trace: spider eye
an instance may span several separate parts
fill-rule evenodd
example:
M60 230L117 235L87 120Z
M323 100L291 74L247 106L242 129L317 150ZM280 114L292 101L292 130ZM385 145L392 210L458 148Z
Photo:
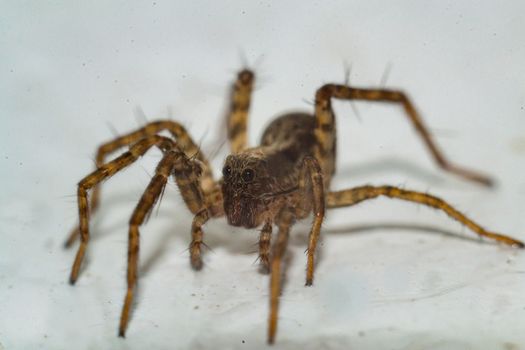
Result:
M229 166L225 166L223 169L223 176L226 178L230 176L231 174L231 167Z
M254 179L254 175L255 175L253 170L251 169L245 169L242 174L242 178L244 181L245 182L250 182Z

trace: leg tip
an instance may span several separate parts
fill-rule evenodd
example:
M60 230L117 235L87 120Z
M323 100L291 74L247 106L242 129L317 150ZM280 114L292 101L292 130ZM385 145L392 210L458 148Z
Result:
M191 265L194 270L197 271L201 270L203 266L202 260L199 258L192 258L191 261Z
M118 333L118 337L121 338L123 338L124 340L125 336L125 331L120 329Z
M69 284L71 285L75 285L77 278L72 276L70 276L69 280Z
M487 178L482 178L479 182L483 185L489 188L495 188L497 185L496 181L491 178Z
M307 279L305 283L305 286L312 286L313 284L313 280L309 279Z
M275 342L275 331L269 331L267 341L268 345L273 345Z

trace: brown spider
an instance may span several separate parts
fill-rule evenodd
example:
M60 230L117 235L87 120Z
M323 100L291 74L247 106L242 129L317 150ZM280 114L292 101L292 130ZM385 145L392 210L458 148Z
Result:
M522 242L511 237L487 231L442 200L432 195L389 186L362 186L340 191L330 191L330 181L335 172L336 146L335 116L331 106L331 99L360 100L400 103L437 163L442 169L488 186L492 183L487 176L450 164L435 145L412 103L403 92L393 90L354 88L346 85L326 84L316 91L314 115L304 113L286 114L273 121L264 132L259 147L247 148L246 127L254 76L250 70L241 70L233 87L231 105L228 117L228 135L232 153L225 159L222 180L214 181L209 163L183 127L175 121L158 121L99 146L96 158L97 169L80 181L78 187L79 226L72 231L66 243L69 247L79 235L81 240L70 276L70 284L76 283L89 238L88 212L94 212L99 202L99 183L131 164L155 145L163 151L163 157L129 220L129 237L127 279L127 290L121 315L118 335L124 337L127 327L136 281L139 244L139 226L144 222L162 193L169 177L173 175L188 208L195 215L191 229L192 239L189 249L191 265L196 271L202 268L201 247L204 243L202 226L211 218L226 216L230 225L251 228L262 226L259 242L259 257L262 268L270 273L270 312L268 322L268 342L273 343L276 335L281 284L281 262L286 251L290 228L295 220L305 218L313 212L313 220L307 249L306 286L312 285L314 272L314 256L326 208L336 208L353 205L366 200L382 196L418 203L441 210L479 235L507 244L523 248ZM127 145L130 149L110 162L105 161L107 155ZM274 223L279 229L271 251L270 244ZM164 130L170 131L174 138L157 135ZM93 190L89 209L87 194L89 189Z

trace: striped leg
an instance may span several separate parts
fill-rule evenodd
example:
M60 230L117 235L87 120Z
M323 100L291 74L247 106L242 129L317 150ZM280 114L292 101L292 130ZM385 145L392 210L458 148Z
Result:
M113 160L101 166L96 170L87 176L79 182L77 191L79 212L79 229L81 241L72 269L70 277L70 283L74 284L77 280L80 268L89 239L89 222L88 190L94 187L105 179L109 178L119 171L136 161L141 156L148 151L151 147L156 146L165 151L172 149L176 147L175 143L171 139L156 135L143 139L135 144L125 153Z
M266 222L260 232L259 241L259 254L260 268L262 272L267 273L270 271L270 247L272 231L272 225L270 222Z
M403 200L421 204L438 209L444 212L452 218L458 221L482 237L486 237L505 244L524 248L525 246L522 242L509 236L487 231L476 223L468 218L449 204L443 200L434 196L424 193L406 190L390 186L363 186L345 190L328 193L326 199L327 208L336 208L350 206L366 200L384 196Z
M249 70L242 70L238 75L237 79L233 87L230 110L228 116L228 138L231 144L231 149L232 153L238 153L247 147L247 121L254 79L254 73Z
M427 129L424 125L421 118L409 98L402 92L394 90L380 89L371 89L353 88L345 85L327 84L317 90L315 105L315 114L317 121L317 125L315 133L319 146L315 154L317 159L322 163L323 173L328 175L333 173L334 169L334 165L332 160L326 162L327 155L334 151L335 147L335 125L334 114L331 105L331 98L335 98L349 100L362 100L395 103L400 103L403 107L409 119L421 137L437 163L441 168L464 178L488 186L492 186L492 180L488 177L484 175L452 164L445 158L432 139Z
M183 150L188 157L194 157L200 161L203 165L203 171L201 179L201 185L204 191L211 189L214 185L211 169L208 161L196 145L182 125L176 122L167 120L150 122L145 126L137 130L119 137L98 147L96 158L96 165L97 169L104 165L108 155L123 147L131 145L141 140L155 135L165 130L169 131L177 141L177 145ZM96 184L92 190L90 207L93 214L98 207L100 200L100 187ZM75 227L71 232L65 243L65 247L70 247L79 235L79 227Z
M190 262L192 266L195 270L200 270L203 266L201 255L201 245L205 243L203 243L203 234L202 227L210 218L209 212L207 208L204 208L195 214L192 225L192 240L189 247L190 253Z
M130 311L134 295L134 288L136 284L137 277L139 246L139 228L149 216L155 204L161 196L163 192L168 179L177 163L183 163L187 161L183 152L169 151L165 155L157 167L154 175L136 207L130 219L129 226L128 258L127 277L127 289L121 314L119 329L119 336L124 337L127 327L129 319Z
M280 217L278 225L278 234L275 244L274 242L271 261L270 290L270 310L268 322L268 344L274 344L277 328L279 303L279 299L281 291L282 279L282 270L281 272L282 261L287 248L290 228L295 217L290 212L285 210Z
M309 241L307 251L306 285L309 286L313 284L314 264L314 257L322 223L325 215L325 210L323 176L319 163L314 157L307 157L303 160L301 172L299 179L299 190L304 194L303 201L313 208L314 218L309 236Z

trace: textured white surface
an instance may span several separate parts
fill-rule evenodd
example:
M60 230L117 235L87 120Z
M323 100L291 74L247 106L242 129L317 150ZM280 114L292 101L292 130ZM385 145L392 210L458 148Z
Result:
M125 341L115 336L124 293L128 218L160 155L152 151L137 164L104 184L101 210L93 218L87 263L75 288L66 283L75 251L62 249L63 239L76 221L75 183L92 169L95 147L113 136L109 123L121 134L144 122L133 110L139 105L149 120L170 117L182 121L206 150L213 151L215 138L221 138L220 120L226 105L226 89L240 65L238 50L244 51L250 63L264 57L256 69L259 77L250 120L251 141L255 142L273 115L288 109L308 109L316 87L327 81L344 81L344 60L353 64L351 83L376 87L387 64L393 64L386 86L402 88L410 94L446 155L456 163L491 173L499 182L493 191L468 183L437 169L398 107L357 103L358 119L348 104L337 103L339 138L339 170L334 189L361 184L392 184L433 193L452 202L486 227L525 239L525 34L523 1L438 3L403 1L383 2L271 3L201 2L197 5L176 5L169 1L84 4L31 2L0 4L0 106L0 181L0 349L25 349L265 348L268 306L268 278L257 273L255 246L258 232L229 228L222 219L206 225L206 241L213 251L206 253L204 270L198 273L190 270L187 251L191 214L183 207L175 185L170 185L159 210L142 230L140 291ZM398 201L380 200L330 212L325 225L314 287L304 288L305 245L308 220L293 230L276 348L433 349L520 349L525 345L525 253L506 247L478 243L474 235L436 211ZM219 167L225 152L213 159Z

